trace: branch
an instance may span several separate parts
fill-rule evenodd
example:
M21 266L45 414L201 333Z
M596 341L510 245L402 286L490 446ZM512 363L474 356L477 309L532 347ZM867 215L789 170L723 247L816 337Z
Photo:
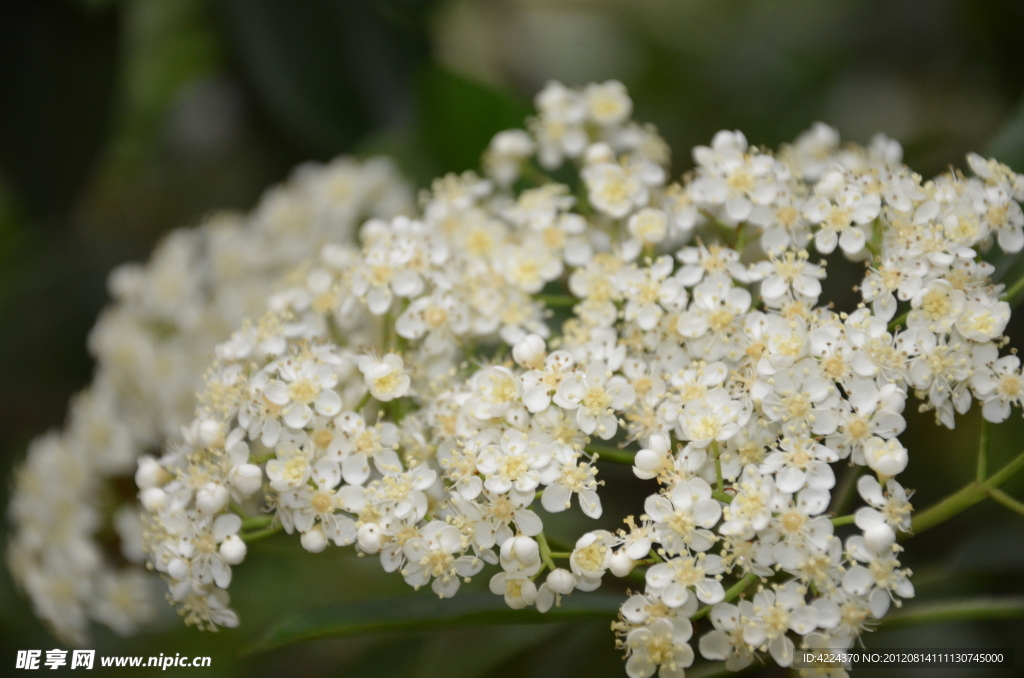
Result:
M753 573L748 573L734 585L725 591L725 597L722 602L730 602L736 598L753 583L759 579L759 576ZM691 618L691 620L696 620L707 616L713 606L708 605L696 612Z
M1024 453L1022 453L984 482L973 481L960 490L915 516L912 521L911 535L916 535L955 516L988 497L993 489L998 488L1024 468Z

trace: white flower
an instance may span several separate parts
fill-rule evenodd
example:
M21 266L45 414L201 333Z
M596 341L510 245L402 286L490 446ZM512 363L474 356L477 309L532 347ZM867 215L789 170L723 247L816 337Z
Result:
M584 591L591 591L600 586L601 579L609 567L612 554L612 546L615 542L613 535L605 530L599 530L586 533L578 539L570 558L570 565L572 572L577 578L577 588Z
M684 623L674 624L666 619L653 619L648 625L631 631L627 637L625 643L629 655L626 662L626 671L629 678L650 678L657 670L662 678L683 678L686 668L693 664L694 654L688 642L692 635L692 626L684 619Z
M632 169L608 162L587 166L581 173L587 188L589 201L596 209L614 218L623 218L637 208L645 205L648 199L648 188Z
M340 435L334 446L335 451L330 456L336 461L340 461L342 476L346 483L353 485L363 485L370 476L369 460L372 459L378 472L385 476L394 476L402 473L402 464L394 449L398 442L398 428L390 422L381 422L372 427L368 427L363 417L353 412L344 412L336 418L335 424Z
M692 400L684 407L680 420L680 428L684 437L697 447L704 448L716 441L723 442L733 437L748 420L750 412L742 407L740 402L730 399L724 389L717 388L710 391L700 400Z
M878 553L866 548L863 537L853 536L847 542L847 551L852 560L863 564L855 564L847 569L842 581L842 587L848 594L868 597L871 612L876 619L881 619L887 612L893 599L897 596L904 599L914 597L915 591L913 585L909 580L910 571L901 569L895 553L891 549Z
M535 369L523 373L521 377L523 390L522 399L523 403L531 413L537 413L546 410L550 404L552 397L557 391L562 382L571 372L574 361L571 354L563 350L551 352L545 359L541 353L543 363ZM521 352L525 352L525 347Z
M885 477L893 477L905 470L909 460L906 448L896 439L885 440L877 437L872 437L864 443L863 453L865 461L868 467Z
M817 435L827 435L835 431L838 424L837 412L839 395L834 386L817 371L815 364L804 361L774 376L769 391L761 400L762 411L770 421L780 422L787 433L799 434L809 431Z
M404 373L404 363L401 357L393 353L388 353L380 359L370 356L363 356L359 361L359 369L363 373L366 386L374 398L381 402L387 402L405 396L409 390L410 382L410 377Z
M629 219L627 226L628 230L635 238L644 243L658 244L665 240L668 230L668 217L662 210L651 208L644 208L632 215Z
M505 572L499 572L492 577L489 584L490 591L497 595L503 595L506 603L511 609L522 609L532 605L538 600L538 591L536 585L528 576L520 574L513 576Z
M743 640L750 645L762 649L767 648L773 658L780 666L787 667L793 662L795 647L786 632L791 630L802 635L806 635L818 627L818 613L815 608L807 605L798 583L794 582L773 590L764 590L756 594L752 601L741 601L738 606L741 617L748 620L743 632Z
M405 543L403 550L407 563L401 572L406 582L417 589L433 580L432 589L440 598L449 598L455 595L460 586L459 577L468 578L476 575L483 567L483 561L473 556L457 555L464 550L463 537L457 528L435 520L424 526L420 532L421 536L411 539Z
M744 640L744 629L741 619L739 608L729 603L718 603L711 610L709 617L715 629L700 637L699 647L701 655L706 659L724 661L726 669L730 671L739 671L753 663L755 648Z
M546 467L550 463L551 455L548 444L528 438L522 431L508 430L503 433L499 443L487 446L480 454L477 463L477 470L485 476L484 487L491 492L504 493L514 488L519 493L531 492L536 489L540 481L539 469Z
M796 253L786 252L782 257L772 257L771 262L764 262L755 267L764 277L761 287L761 294L767 304L774 307L778 307L791 298L816 302L822 290L820 280L825 278L825 269L820 265L812 264L807 261L807 252L802 250Z
M463 303L450 294L435 292L433 295L416 298L395 321L395 333L407 339L417 340L425 336L424 346L428 354L434 355L443 352L453 344L453 339L467 332L470 325L468 310Z
M550 466L542 472L541 481L546 485L542 499L542 505L548 512L555 513L563 511L570 507L573 494L578 494L582 511L587 516L596 519L602 515L602 504L596 489L599 484L596 480L597 470L592 464L578 461L580 455L570 446L563 443L552 443L552 454Z
M680 607L687 602L690 592L690 587L694 587L698 600L710 604L721 602L725 595L724 588L716 576L724 572L725 567L720 556L700 553L693 557L685 553L661 563L654 564L647 570L646 579L648 592L658 596L664 604L671 608Z
M328 459L320 459L314 466L311 476L315 486L305 485L298 489L284 494L281 499L281 505L292 512L291 519L295 527L302 533L308 532L314 526L314 521L318 521L326 536L340 546L355 542L357 529L355 522L346 515L336 511L349 507L345 497L345 489L336 490L342 479L341 471L336 463Z
M342 405L341 398L333 389L337 382L337 375L334 367L309 360L296 360L286 359L276 364L276 371L279 379L272 379L265 387L264 394L268 401L283 408L281 413L284 423L291 428L299 429L305 426L313 416L313 407L319 414L330 416L338 414Z
M978 398L984 402L983 413L985 419L994 423L1001 423L1009 417L1011 405L1021 406L1024 401L1024 378L1021 371L1020 360L1015 354L997 358L998 352L994 345L987 344L975 351L974 368L970 383Z
M679 554L691 551L701 552L709 550L718 539L710 530L718 523L722 515L721 503L711 498L712 491L708 483L698 477L688 480L681 480L666 494L649 496L644 505L644 511L654 522L653 527L657 542L661 544L669 554Z
M632 115L632 102L623 84L613 79L600 84L594 83L588 85L583 92L586 100L588 117L599 125L606 126L622 124Z
M615 435L618 425L615 412L624 410L635 401L635 391L624 377L617 375L613 376L604 362L597 360L589 364L585 373L575 373L561 382L554 397L554 403L567 410L577 410L576 420L581 430L587 434L596 433L601 439L609 440Z
M509 369L501 366L492 366L480 370L474 374L471 383L474 396L469 406L473 416L482 420L503 416L520 397L522 389L522 383Z

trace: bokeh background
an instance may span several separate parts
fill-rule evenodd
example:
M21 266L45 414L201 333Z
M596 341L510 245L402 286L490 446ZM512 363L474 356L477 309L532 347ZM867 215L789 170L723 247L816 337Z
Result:
M391 154L418 187L443 172L471 169L492 133L521 123L534 93L552 78L574 85L617 77L630 88L638 119L655 123L674 149L674 175L691 167L689 149L723 128L742 128L752 143L776 146L820 119L836 126L847 140L865 142L879 130L903 142L906 162L926 176L963 164L966 151L991 152L1024 172L1024 3L1012 0L788 0L3 0L0 11L0 500L6 506L12 472L31 438L63 422L68 398L92 377L84 337L106 299L105 276L119 262L145 259L154 242L172 228L193 224L213 210L250 208L263 190L301 161L343 154ZM210 635L183 628L170 612L154 632L127 641L97 629L94 645L100 654L212 654L213 668L193 670L208 676L624 676L607 624L476 629L319 642L244 659L237 651L277 620L312 607L375 596L412 594L398 578L337 548L313 557L283 536L254 544L231 589L243 622L242 628ZM986 503L914 540L903 561L913 568L920 601L958 595L1024 593L1024 519ZM925 507L972 477L979 419L974 411L952 432L936 429L930 415L910 414L908 486L921 488L913 503ZM1007 622L938 625L873 634L865 640L872 647L1017 646L1018 666L1024 666L1024 624ZM0 567L0 674L12 675L16 649L62 647L32 615L27 602ZM1018 417L994 430L993 469L1019 451L1024 427ZM644 488L631 485L619 501L608 501L604 523L611 527L638 506ZM853 268L830 268L833 296L850 305ZM568 515L554 527L568 536L580 532L579 516ZM608 469L606 478L629 483L629 469ZM1008 259L998 265L1013 276L1022 264ZM1017 319L1010 333L1024 338L1024 323ZM927 671L902 668L901 676L929 675ZM896 675L877 669L857 676ZM1008 490L1020 497L1020 481Z

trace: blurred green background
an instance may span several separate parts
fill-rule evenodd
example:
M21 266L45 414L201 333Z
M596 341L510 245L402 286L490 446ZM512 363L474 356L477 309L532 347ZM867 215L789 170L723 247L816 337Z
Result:
M674 149L673 174L690 168L689 149L723 128L742 128L752 143L776 146L820 119L836 126L847 140L865 142L879 130L902 141L909 165L926 176L963 163L967 150L990 151L1024 172L1024 3L1009 0L821 1L557 0L6 0L0 4L0 362L0 499L5 506L11 475L31 437L63 422L68 397L91 379L84 337L106 299L105 276L119 262L142 259L161 234L223 208L249 209L264 189L301 161L343 154L390 153L419 187L442 172L472 168L492 133L521 123L534 93L550 78L574 84L617 77L633 94L637 119L655 123ZM411 593L399 578L338 548L317 556L299 554L296 541L281 537L254 544L231 589L244 626L212 635L186 629L168 612L162 629L129 641L97 630L95 645L100 654L210 654L214 661L206 676L624 676L607 624L479 629L319 642L240 660L236 651L274 622L299 611L340 601ZM1024 520L986 503L914 541L904 560L915 571L920 600L975 593L1024 593ZM922 488L913 502L922 508L963 484L972 474L979 421L974 411L952 433L934 427L931 415L910 415L912 461L904 484ZM997 622L923 627L868 636L869 646L1014 646L1024 663L1024 624ZM0 568L0 674L11 675L16 649L59 647ZM605 473L630 487L600 521L610 527L638 507L644 490L622 468ZM1018 417L994 430L993 469L1019 449L1024 427ZM832 268L832 296L849 305L855 268ZM566 515L553 528L567 538L581 530L579 516ZM1015 319L1010 336L1024 337L1024 320ZM901 668L903 677L930 675L928 670ZM857 676L896 675L862 669ZM1022 482L1006 488L1020 497ZM1001 271L1021 265L1003 260Z

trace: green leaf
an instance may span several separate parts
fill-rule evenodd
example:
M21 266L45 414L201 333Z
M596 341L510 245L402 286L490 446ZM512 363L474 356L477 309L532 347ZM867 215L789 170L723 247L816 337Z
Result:
M1009 166L1017 172L1024 172L1024 98L1018 102L1015 111L992 140L986 150L987 155Z
M886 616L883 621L883 628L887 630L893 627L949 622L1024 618L1024 596L1013 596L1009 597L981 597L916 604L911 604Z
M468 593L443 601L431 595L408 596L392 599L381 599L342 604L301 613L272 628L263 638L242 650L243 655L261 652L293 643L322 638L335 638L377 633L417 631L475 626L566 623L593 620L611 620L616 615L623 600L621 596L604 594L575 596L564 598L561 605L542 615L534 609L510 610L501 597L486 593Z
M480 152L486 148L495 133L512 128L521 128L525 118L532 111L527 104L503 92L437 67L425 67L419 78L419 118L423 140L441 172L462 171L479 167Z

